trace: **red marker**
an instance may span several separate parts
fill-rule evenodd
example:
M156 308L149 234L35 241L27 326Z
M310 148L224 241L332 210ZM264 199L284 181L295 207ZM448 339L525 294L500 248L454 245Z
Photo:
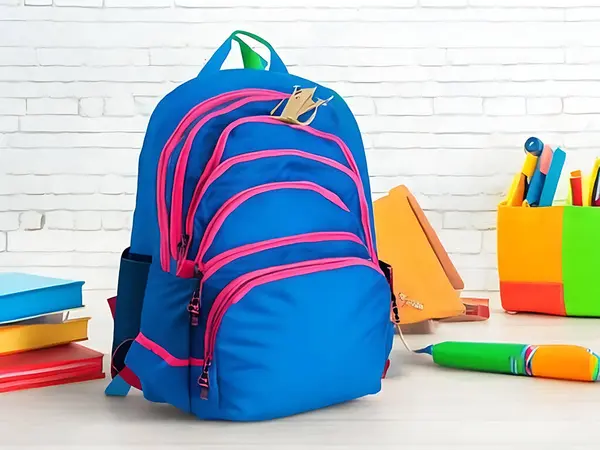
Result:
M570 182L572 198L572 205L577 206L583 206L582 195L582 175L580 169L575 171L571 172Z

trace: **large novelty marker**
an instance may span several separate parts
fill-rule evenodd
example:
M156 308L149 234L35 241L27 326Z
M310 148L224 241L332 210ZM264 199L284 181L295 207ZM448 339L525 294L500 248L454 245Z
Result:
M455 342L449 341L426 347L420 350L416 350L415 353L428 354L432 356L435 363L441 366L459 369L528 376L579 381L594 381L598 379L600 357L590 350L583 347L571 345L532 345L500 343Z

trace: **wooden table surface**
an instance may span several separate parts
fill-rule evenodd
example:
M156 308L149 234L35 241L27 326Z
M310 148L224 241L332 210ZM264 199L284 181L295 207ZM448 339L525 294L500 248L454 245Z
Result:
M107 398L102 393L108 380L4 394L0 394L0 450L31 448L57 449L215 449L219 450L382 449L478 449L599 449L600 403L600 384L568 382L451 370L433 366L425 355L409 355L397 339L392 357L392 366L380 394L337 406L280 420L260 423L205 422L186 415L169 406L148 403L137 392L123 399ZM439 324L434 334L407 337L414 347L444 340L468 340L531 343L574 343L600 351L600 320L507 315L494 310L492 320L480 323Z

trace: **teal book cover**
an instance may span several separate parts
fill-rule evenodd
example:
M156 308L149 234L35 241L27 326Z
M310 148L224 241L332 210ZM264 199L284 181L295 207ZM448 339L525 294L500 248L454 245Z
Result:
M5 272L0 274L0 324L23 320L29 318L83 307L82 289L84 282L47 277L28 273Z

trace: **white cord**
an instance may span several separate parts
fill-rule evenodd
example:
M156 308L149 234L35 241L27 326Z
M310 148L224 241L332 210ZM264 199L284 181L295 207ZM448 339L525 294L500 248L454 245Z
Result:
M414 353L414 350L411 349L404 336L402 332L401 328L399 324L395 324L397 330L401 340L404 346L409 352Z

